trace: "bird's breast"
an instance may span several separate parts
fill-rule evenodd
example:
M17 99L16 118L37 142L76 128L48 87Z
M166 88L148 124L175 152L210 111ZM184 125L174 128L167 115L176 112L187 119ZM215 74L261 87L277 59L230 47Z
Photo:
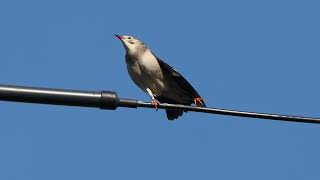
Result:
M145 92L148 87L155 95L159 95L163 92L164 86L164 80L162 72L159 64L157 60L152 54L151 52L149 53L145 53L139 57L127 57L126 59L128 72L133 81Z

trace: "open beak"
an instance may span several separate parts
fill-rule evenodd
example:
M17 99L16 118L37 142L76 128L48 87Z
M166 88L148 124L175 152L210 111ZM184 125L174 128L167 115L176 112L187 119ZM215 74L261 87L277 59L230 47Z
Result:
M122 36L115 34L114 35L120 40L124 39L123 38Z

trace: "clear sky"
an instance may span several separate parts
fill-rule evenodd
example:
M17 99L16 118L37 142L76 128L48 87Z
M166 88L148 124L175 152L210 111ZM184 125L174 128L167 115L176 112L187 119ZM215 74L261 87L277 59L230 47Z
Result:
M18 85L89 90L115 90L120 97L133 98L149 101L148 96L135 86L127 74L124 58L124 49L113 33L135 35L147 44L156 54L181 72L205 99L208 106L212 107L261 112L320 117L320 87L319 83L320 47L319 1L274 0L262 1L247 0L193 1L156 1L58 0L52 1L30 0L1 0L0 5L0 83ZM96 109L0 102L0 180L34 180L137 179L141 180L186 179L251 179L268 180L272 179L319 180L320 125L259 120L194 113L187 113L173 123L167 120L164 112L150 109L119 109L115 111L103 111Z

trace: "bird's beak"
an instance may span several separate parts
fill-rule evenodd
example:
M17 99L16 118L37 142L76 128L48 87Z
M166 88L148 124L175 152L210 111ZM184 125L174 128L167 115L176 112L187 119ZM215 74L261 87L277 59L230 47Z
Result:
M115 34L114 35L120 40L124 39L123 38L122 36Z

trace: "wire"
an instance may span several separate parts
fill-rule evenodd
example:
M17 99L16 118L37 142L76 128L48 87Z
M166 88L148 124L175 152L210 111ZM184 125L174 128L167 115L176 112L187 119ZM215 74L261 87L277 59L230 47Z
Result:
M320 118L303 117L295 116L284 115L274 114L260 113L254 112L240 111L225 109L211 108L197 107L181 105L171 104L160 104L159 109L172 109L186 111L190 111L206 113L213 114L224 115L233 116L244 117L253 118L266 119L284 121L296 122L311 123L315 123L320 124ZM138 106L141 107L153 108L152 104L140 101Z
M60 89L44 88L30 87L7 85L0 85L0 100L5 101L33 103L43 104L62 105L70 106L91 107L103 109L115 110L119 107L132 108L154 108L151 103L130 99L119 98L116 92L112 91L90 91L70 90ZM167 109L198 112L222 115L265 119L294 122L313 123L320 124L320 118L304 117L284 115L252 112L240 111L224 109L199 107L161 103L158 109Z

